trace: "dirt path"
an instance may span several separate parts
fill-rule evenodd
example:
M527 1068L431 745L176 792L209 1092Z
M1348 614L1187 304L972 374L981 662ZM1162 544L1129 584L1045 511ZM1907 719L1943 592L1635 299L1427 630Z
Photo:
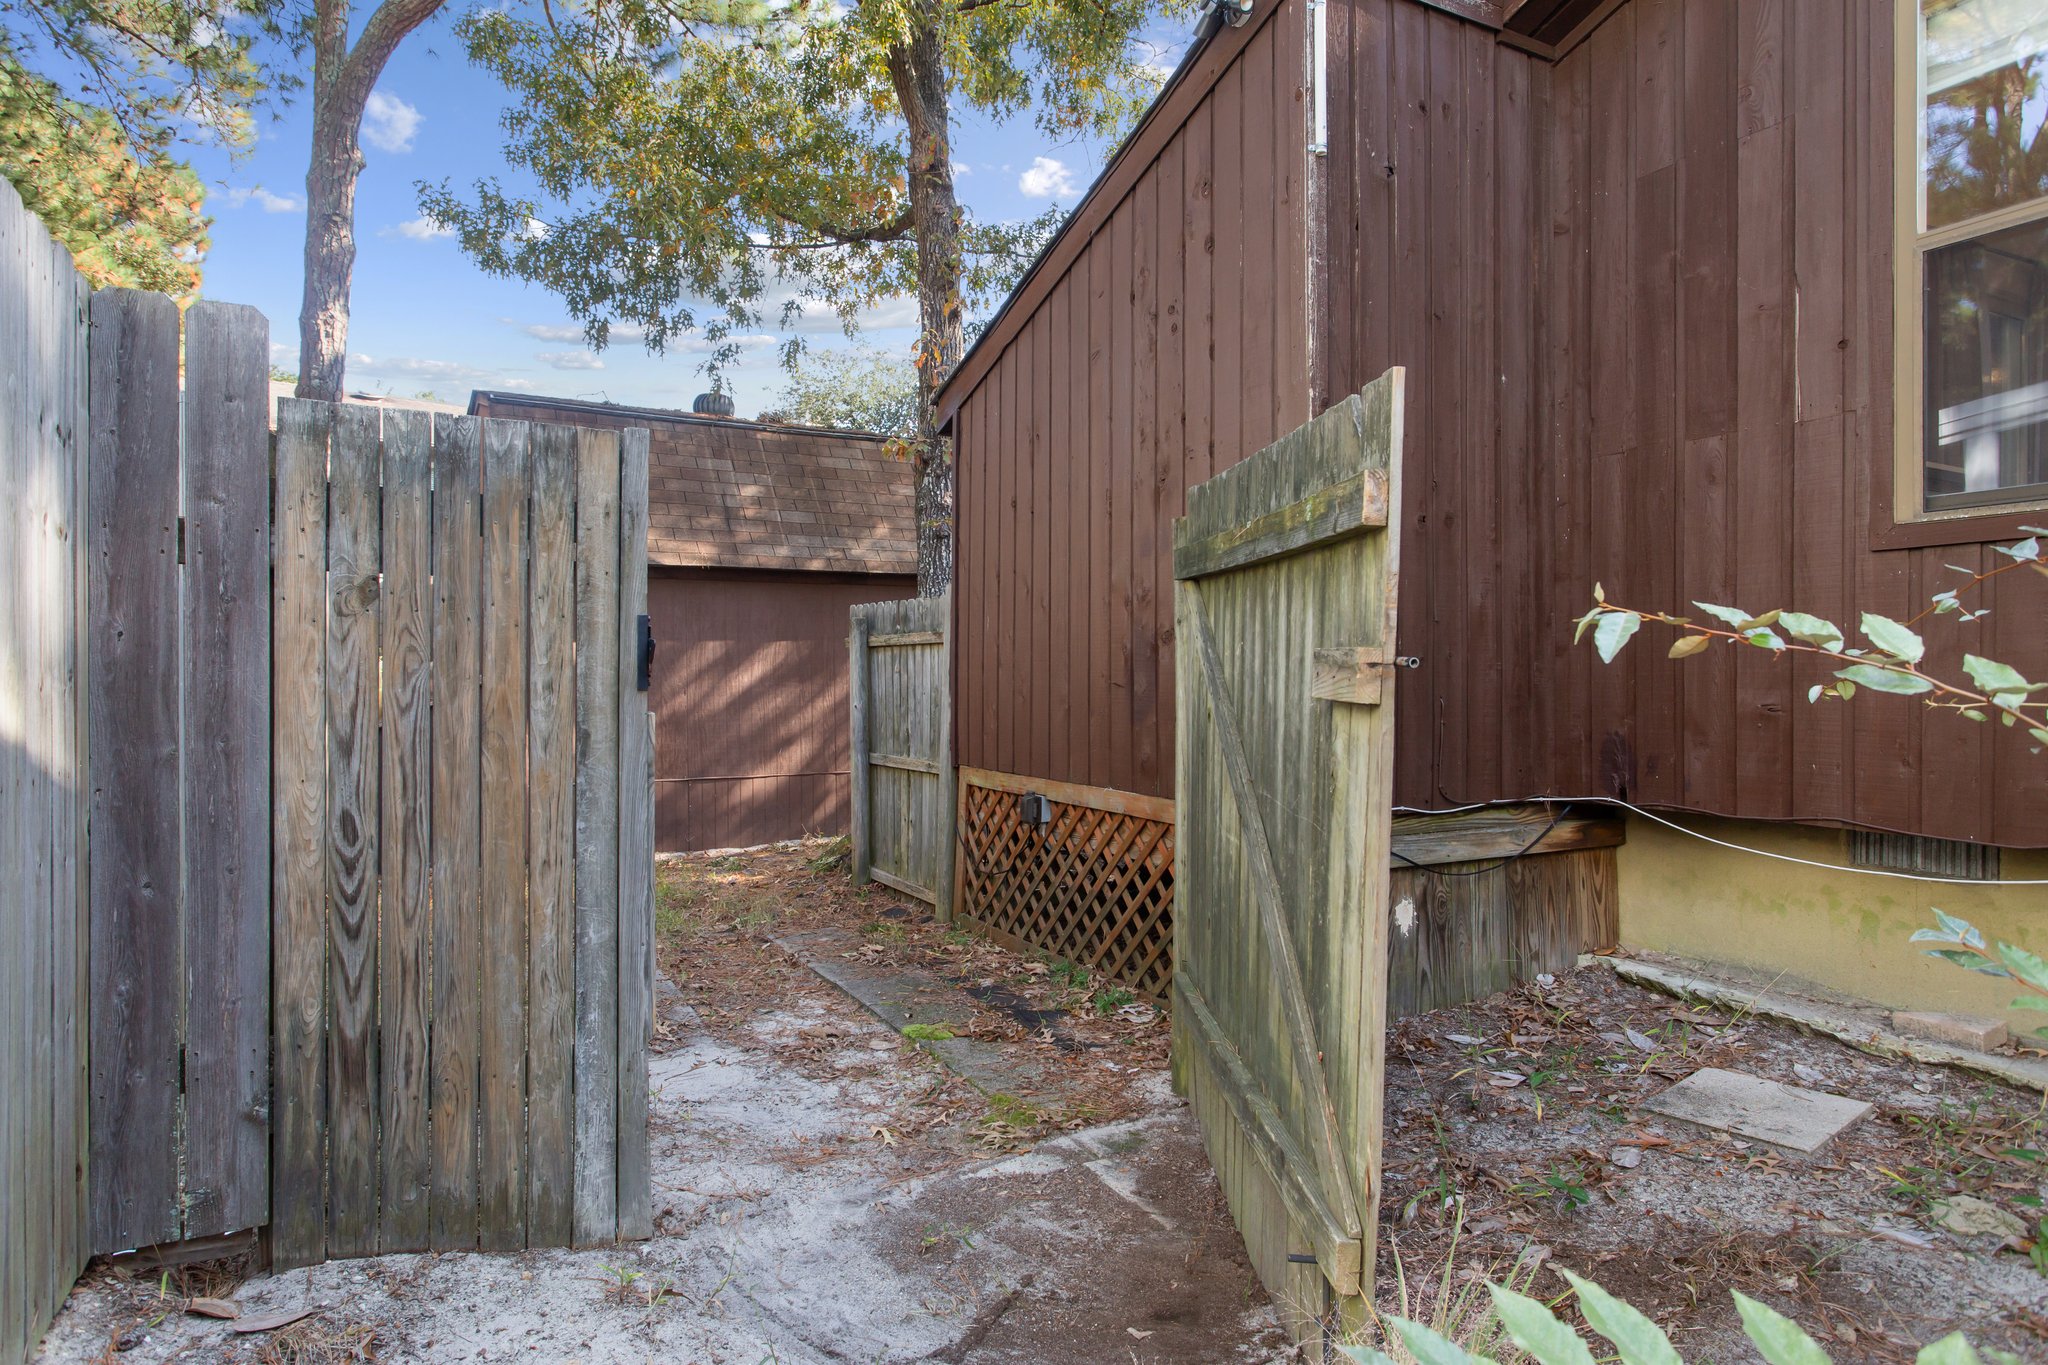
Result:
M1567 1292L1557 1266L1589 1276L1659 1319L1688 1360L1753 1360L1728 1294L1736 1288L1799 1319L1838 1361L1911 1361L1916 1347L1956 1329L2029 1360L2048 1359L2048 1282L2029 1256L2043 1211L2042 1098L1939 1067L1882 1059L1774 1022L1694 1007L1622 982L1595 965L1479 1003L1399 1021L1390 1039L1382 1226L1381 1307L1399 1307L1398 1267L1408 1270L1410 1300L1471 1273L1502 1277L1518 1265L1543 1299ZM1635 1106L1706 1065L1872 1102L1874 1113L1808 1158L1646 1113ZM1980 1200L2013 1235L1953 1232L1939 1221L1946 1200Z
M319 1315L269 1336L235 1337L226 1324L170 1311L157 1286L99 1272L87 1278L49 1335L42 1361L328 1361L787 1362L1263 1361L1289 1357L1228 1222L1187 1111L1170 1095L1162 1068L1164 1026L1121 996L915 924L907 906L889 894L863 895L790 853L665 866L660 887L664 995L652 1076L657 1237L641 1245L586 1252L382 1257L235 1282L222 1267L189 1274L184 1292L230 1293L244 1314L319 1304ZM940 963L997 1003L972 1002L954 1028L1029 1059L1057 1078L1057 1105L974 1089L768 941L781 932L845 926L893 958Z

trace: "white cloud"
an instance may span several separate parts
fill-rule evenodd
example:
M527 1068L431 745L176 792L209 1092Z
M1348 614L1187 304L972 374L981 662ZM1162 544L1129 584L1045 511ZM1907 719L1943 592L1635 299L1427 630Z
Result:
M374 147L387 153L399 154L413 150L413 140L423 119L417 108L400 98L381 91L372 91L368 98L362 123L362 136Z
M452 237L455 231L452 227L422 215L413 219L380 230L379 235L387 237L397 236L412 240L423 241Z
M503 325L514 327L533 339L558 343L583 342L586 336L584 326L572 324L521 323L510 317L502 317L497 320ZM645 329L640 324L612 323L608 330L608 342L635 341L644 337Z
M1018 190L1029 198L1048 199L1076 194L1078 188L1071 169L1058 159L1041 155L1034 158L1032 165L1021 174L1018 180Z
M357 352L348 358L352 378L359 374L375 378L418 380L441 383L494 381L498 378L494 372L457 362L411 357L390 357L379 359Z
M259 185L254 187L228 189L223 196L230 207L240 208L252 203L269 213L288 213L304 211L303 199L297 195L278 195Z
M604 362L600 357L587 351L536 352L535 359L557 370L572 370L583 371L604 369Z
M972 175L972 168L968 163L956 161L951 163L951 171L956 178Z

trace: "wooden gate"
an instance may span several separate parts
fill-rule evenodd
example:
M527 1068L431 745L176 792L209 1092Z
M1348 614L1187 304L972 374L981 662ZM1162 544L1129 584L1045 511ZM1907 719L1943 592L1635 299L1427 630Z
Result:
M268 428L268 328L256 310L201 302L185 319L181 395L179 310L164 296L103 290L91 298L88 673L91 731L91 1251L105 1252L270 1227L275 1266L403 1250L585 1245L651 1232L646 1115L652 984L652 730L639 675L639 618L645 610L647 435L285 400L274 441Z
M1392 678L1398 550L1402 372L1397 368L1279 442L1193 490L1175 530L1178 707L1174 1063L1255 1266L1300 1335L1371 1291L1379 1175L1393 739Z
M849 659L853 871L857 883L872 879L933 904L942 920L952 911L954 778L951 749L950 595L857 605L850 610Z

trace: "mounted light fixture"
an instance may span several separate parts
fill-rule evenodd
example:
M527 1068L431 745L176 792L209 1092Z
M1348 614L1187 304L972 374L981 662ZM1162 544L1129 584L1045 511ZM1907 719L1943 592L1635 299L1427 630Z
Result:
M1027 792L1019 795L1017 808L1019 821L1024 825L1042 827L1049 825L1051 821L1051 802L1045 794Z

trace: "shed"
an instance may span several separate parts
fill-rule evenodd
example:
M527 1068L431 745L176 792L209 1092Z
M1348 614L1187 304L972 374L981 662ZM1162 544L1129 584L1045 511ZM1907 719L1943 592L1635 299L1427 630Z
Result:
M1570 632L1598 581L1630 604L1675 609L1692 600L1820 613L1851 628L1866 610L1905 619L2045 516L2048 442L2032 397L2048 379L2048 201L2038 175L1985 174L1975 201L1922 174L1920 130L1967 113L2006 60L1958 58L1957 21L2006 26L2028 6L1844 0L1753 6L1705 0L1253 0L1238 27L1210 21L1155 104L941 391L959 462L955 678L963 812L1008 808L974 801L975 777L1115 809L1174 797L1172 526L1187 489L1255 452L1392 365L1407 369L1399 652L1421 661L1397 680L1396 829L1427 832L1430 866L1457 872L1546 846L1549 815L1501 839L1499 807L1560 798L1716 818L1721 837L1822 865L1818 874L1751 858L1732 877L1710 848L1633 814L1567 877L1537 876L1538 857L1465 878L1403 871L1420 913L1417 943L1465 944L1453 994L1533 967L1521 945L1552 924L1553 953L1621 938L1790 969L1902 1004L1939 991L1903 940L1925 903L1828 870L1868 862L1985 877L1973 903L2002 936L2045 946L2009 877L2040 876L2048 837L2048 768L2010 734L1887 698L1809 706L1820 664L1719 650L1680 665L1640 646L1606 668ZM1966 647L2048 677L2037 584L2022 573L1989 586L1993 614L1964 636L1933 627L1944 668ZM1984 335L1922 325L1924 298L1978 304ZM2039 22L1980 48L2048 65ZM976 918L975 827L964 815L960 907ZM1825 929L1844 901L1873 909L1862 928ZM2010 420L1974 445L1991 407Z
M516 393L479 391L470 399L471 414L593 427L647 427L650 432L649 611L656 647L651 686L656 725L656 840L662 852L744 847L815 833L844 831L850 819L847 624L852 604L915 595L913 476L908 463L889 454L881 436Z

